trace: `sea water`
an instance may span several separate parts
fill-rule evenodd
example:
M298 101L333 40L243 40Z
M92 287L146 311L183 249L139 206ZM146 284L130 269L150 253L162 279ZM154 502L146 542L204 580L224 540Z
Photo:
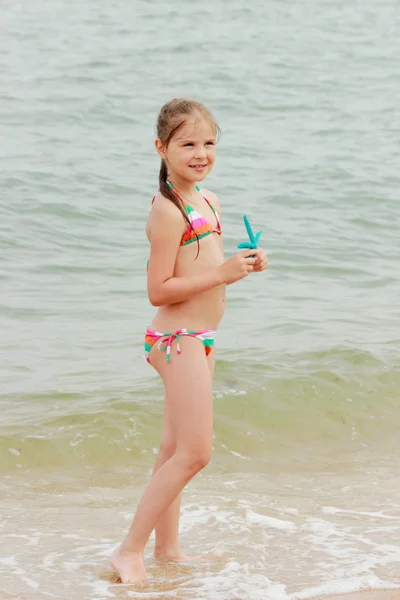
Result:
M400 497L398 482L400 407L400 305L399 112L399 9L395 0L354 2L212 2L198 3L34 0L1 6L0 99L0 348L1 598L76 600L118 598L293 600L334 592L398 585ZM108 555L123 538L150 474L159 441L162 416L162 386L143 356L143 331L155 312L147 300L145 266L149 250L144 231L152 195L156 191L159 161L153 147L155 115L162 104L174 96L190 96L210 105L223 131L216 166L206 185L220 196L227 257L246 236L242 218L246 213L269 256L269 271L251 276L228 289L227 311L217 338L213 462L184 492L181 533L184 552L206 558L186 565L160 565L152 559L151 542L146 551L151 586L142 593L117 585L107 565Z

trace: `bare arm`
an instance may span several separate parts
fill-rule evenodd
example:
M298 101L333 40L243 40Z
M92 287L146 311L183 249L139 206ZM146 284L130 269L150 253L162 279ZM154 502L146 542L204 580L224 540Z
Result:
M151 248L147 280L148 296L152 305L159 306L181 302L225 283L221 269L213 268L200 274L187 277L173 277L175 263L185 225L179 210L165 198L159 198L155 201L149 221L149 229L151 233Z
M245 277L252 271L256 258L257 250L251 250L252 255L248 257L249 249L242 250L217 267L212 268L200 274L186 277L174 277L174 270L176 259L184 229L184 224L180 211L169 201L162 197L155 201L149 220L149 225L151 248L148 271L147 284L149 300L153 306L161 306L181 302L223 284L230 284Z
M201 274L188 277L172 277L163 283L162 287L150 294L149 289L149 297L150 301L153 306L159 306L181 302L224 283L218 269L214 268Z

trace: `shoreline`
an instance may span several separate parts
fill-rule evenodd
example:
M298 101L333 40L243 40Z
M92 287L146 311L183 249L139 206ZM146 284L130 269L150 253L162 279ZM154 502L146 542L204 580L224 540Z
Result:
M349 592L341 594L319 596L317 597L312 597L304 600L400 600L400 588L395 589L383 589ZM0 600L31 600L31 598L19 595L8 595L3 592L0 596Z
M314 598L314 600L400 600L400 589L382 589L380 590L370 590L354 592L350 592L342 594L331 595L321 596Z

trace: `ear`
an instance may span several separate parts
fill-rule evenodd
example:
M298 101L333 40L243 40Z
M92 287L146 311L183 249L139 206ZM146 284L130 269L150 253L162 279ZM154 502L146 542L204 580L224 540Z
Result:
M161 141L161 140L157 138L154 143L157 152L162 159L166 159L165 150L164 144Z

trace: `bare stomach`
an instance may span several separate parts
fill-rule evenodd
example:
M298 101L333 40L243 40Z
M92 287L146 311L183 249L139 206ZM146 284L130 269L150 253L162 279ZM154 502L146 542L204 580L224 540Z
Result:
M198 295L196 297L183 302L173 304L160 307L150 327L163 333L173 331L183 328L198 331L208 329L217 329L225 311L225 285L224 285Z
M217 329L225 311L226 295L226 285L222 285L199 294L185 301L160 307L152 321L151 328L160 332L171 332L183 328L199 331L206 329ZM197 252L197 246L194 242L187 247L181 248L177 258L174 276L179 277L188 277L194 275L198 275L220 264L224 261L222 246L219 236L211 235L201 240L199 256L195 259Z

